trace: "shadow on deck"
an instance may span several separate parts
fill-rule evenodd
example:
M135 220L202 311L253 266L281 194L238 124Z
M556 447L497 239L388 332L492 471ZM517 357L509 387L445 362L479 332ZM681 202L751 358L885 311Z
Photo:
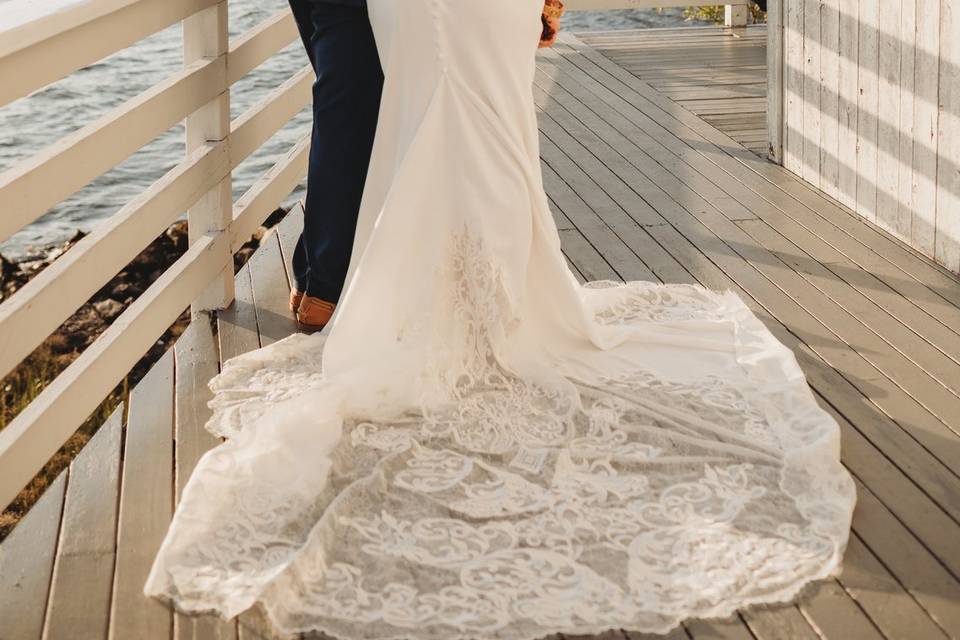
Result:
M544 179L570 265L583 280L614 279L691 283L736 291L796 355L821 403L841 423L844 461L857 480L859 503L843 574L813 587L795 604L747 610L728 621L690 621L669 636L675 639L960 638L960 280L764 159L594 49L572 38L540 58L535 94L540 109ZM196 322L132 394L125 416L119 411L0 548L0 638L241 638L269 637L259 616L248 614L236 622L183 618L140 592L180 491L199 457L216 442L201 429L207 415L207 382L227 359L285 337L297 328L286 307L289 278L285 268L302 219L298 209L279 226L237 276L237 302L210 323ZM646 636L614 631L604 639L635 640Z

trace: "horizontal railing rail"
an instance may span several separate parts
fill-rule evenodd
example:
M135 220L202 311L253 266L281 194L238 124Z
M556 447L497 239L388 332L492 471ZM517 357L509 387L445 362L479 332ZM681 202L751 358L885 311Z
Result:
M11 371L170 225L188 210L190 249L118 317L110 327L0 432L0 502L6 506L66 441L187 307L200 311L226 306L233 298L229 287L219 296L209 294L219 280L232 279L233 256L277 205L298 186L306 172L309 138L304 136L235 202L231 202L231 173L309 103L313 73L307 64L235 119L229 121L229 88L299 37L290 11L280 11L227 44L226 39L227 0L86 0L0 32L0 106L22 97L176 23L184 22L184 68L0 175L0 242L22 229L184 119L189 150L183 160L0 305L0 378Z
M313 72L305 66L231 122L229 115L230 87L299 37L289 11L280 11L229 43L227 35L227 0L79 0L47 15L22 21L0 31L0 106L6 105L179 22L183 25L184 68L0 175L0 241L5 240L113 168L181 121L186 121L187 153L183 160L0 305L0 377L7 375L184 212L188 212L190 247L186 253L142 294L68 367L0 432L0 503L7 505L44 465L188 306L196 312L225 307L232 301L232 256L281 201L296 188L306 173L309 139L304 136L236 201L232 203L232 172L309 103ZM714 4L700 0L567 0L571 11ZM746 0L728 2L728 21L745 22ZM7 12L29 6L28 0L15 0L4 7Z

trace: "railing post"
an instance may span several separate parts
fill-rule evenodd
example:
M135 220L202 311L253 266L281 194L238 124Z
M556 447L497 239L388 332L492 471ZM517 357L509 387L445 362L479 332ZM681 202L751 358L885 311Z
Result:
M186 118L186 149L187 155L205 144L227 140L230 133L230 93L226 81L226 57L229 46L228 19L228 1L224 0L216 5L183 20L183 37L184 63L188 65L200 59L224 58L223 90L211 101ZM232 180L230 174L203 197L188 211L188 235L191 246L206 234L227 229L232 221ZM222 259L223 271L212 280L209 286L191 305L192 313L224 308L232 302L234 296L232 260L229 247L225 247Z
M733 5L727 4L725 7L725 26L730 27L744 27L748 24L749 6L745 4L739 4Z

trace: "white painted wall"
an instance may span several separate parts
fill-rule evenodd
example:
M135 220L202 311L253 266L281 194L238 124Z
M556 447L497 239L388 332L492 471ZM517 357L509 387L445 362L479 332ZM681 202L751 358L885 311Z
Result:
M864 218L884 228L953 271L960 272L960 0L783 0L782 8L774 17L781 22L782 30L771 27L770 114L782 113L780 129L771 131L771 138L784 166L838 200Z

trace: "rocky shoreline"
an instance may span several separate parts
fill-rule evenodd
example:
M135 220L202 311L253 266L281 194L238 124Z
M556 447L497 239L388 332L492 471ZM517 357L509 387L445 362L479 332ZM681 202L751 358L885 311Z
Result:
M4 427L58 375L66 368L165 271L185 253L188 247L187 223L181 220L171 226L69 318L26 359L0 382L0 430ZM4 538L46 488L69 463L114 409L126 399L127 392L172 345L189 323L189 309L185 311L137 363L126 378L9 507L0 516L0 541ZM22 259L11 261L0 255L0 303L7 300L32 279L78 243L86 234L78 233L64 244L39 250ZM234 256L235 272L244 265L256 249L267 230L280 222L288 211L282 208L276 210Z

